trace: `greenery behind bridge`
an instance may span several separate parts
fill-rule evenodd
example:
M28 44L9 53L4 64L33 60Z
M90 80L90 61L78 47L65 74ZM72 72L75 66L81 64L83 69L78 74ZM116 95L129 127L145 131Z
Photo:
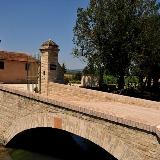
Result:
M139 89L143 92L147 87L154 92L158 92L159 91L160 67L160 7L159 3L155 0L91 0L87 8L78 8L77 13L77 19L73 30L74 32L73 43L74 41L75 46L72 53L73 55L82 59L87 62L87 66L83 72L89 73L95 75L99 77L99 82L100 88L103 88L104 80L104 75L110 75L116 78L116 82L119 90L123 89L125 85L125 77L136 77L138 80Z

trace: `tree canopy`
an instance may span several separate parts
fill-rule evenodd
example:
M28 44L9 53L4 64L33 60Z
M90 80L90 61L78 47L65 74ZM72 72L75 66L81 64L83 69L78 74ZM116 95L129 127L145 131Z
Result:
M72 54L87 61L88 65L91 69L91 70L99 75L100 85L101 85L103 78L104 73L110 73L118 78L118 83L119 89L124 88L124 76L129 73L134 66L140 71L144 74L148 74L154 70L158 72L157 69L160 63L159 57L160 53L160 28L159 30L160 19L159 4L154 0L91 0L87 8L78 8L77 13L77 18L76 23L73 30L74 32L74 36L73 40L75 47Z
M62 66L63 73L66 73L67 71L67 69L65 63L63 63Z

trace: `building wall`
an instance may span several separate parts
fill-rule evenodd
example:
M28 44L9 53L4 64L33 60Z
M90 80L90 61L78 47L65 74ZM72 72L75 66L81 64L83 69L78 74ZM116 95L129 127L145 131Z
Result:
M40 49L41 55L41 80L40 84L41 88L40 87L41 94L48 94L48 89L49 83L53 82L56 83L63 83L64 81L64 74L62 69L59 63L58 62L58 53L59 51L58 46L54 45L54 42L49 40L50 41L44 42L46 43L42 45Z
M48 88L47 83L48 85L48 66L49 68L48 63L48 52L46 51L47 52L42 52L41 55L41 85L40 83L41 87L41 92L42 94L46 93L46 89Z
M99 86L98 83L98 78L94 76L90 75L83 75L81 79L81 86L86 87L98 87Z
M4 69L0 69L0 82L5 83L26 83L26 79L27 73L25 66L26 68L26 62L14 61L10 61L4 60ZM37 73L36 67L33 63L31 66L35 69L31 69L33 70L28 72L28 73L30 76L30 77L37 74L36 71Z
M64 83L64 73L60 64L58 62L57 71L57 82L60 83Z
M48 82L57 82L57 78L58 66L58 51L55 47L55 49L51 50L48 51L48 64L45 65L49 65L48 72ZM55 69L54 66L52 69L51 65L55 65Z
M39 69L40 65L36 62L31 62L33 63L29 63L28 75L27 73L28 76L25 77L25 81L26 81L26 77L29 77L27 79L29 80L26 82L30 83L34 83L37 84L38 82L38 76L40 76L38 72L40 72L40 67Z

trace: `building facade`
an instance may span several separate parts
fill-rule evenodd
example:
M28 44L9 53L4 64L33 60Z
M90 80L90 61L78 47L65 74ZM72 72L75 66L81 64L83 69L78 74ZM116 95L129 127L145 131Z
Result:
M48 85L48 83L52 82L57 83L63 83L64 81L64 73L61 66L58 62L58 57L59 47L56 43L51 40L49 40L41 44L40 50L41 54L40 55L40 60L38 60L29 55L25 53L11 52L4 51L0 51L0 83L29 83L35 84L39 83L40 89L42 92L46 90Z
M0 51L0 83L37 83L37 79L38 63L39 63L36 59L29 55L25 53L10 52L4 51Z

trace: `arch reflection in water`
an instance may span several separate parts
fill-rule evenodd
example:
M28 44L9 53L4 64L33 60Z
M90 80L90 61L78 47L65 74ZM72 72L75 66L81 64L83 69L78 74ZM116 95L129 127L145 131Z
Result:
M41 128L34 128L27 130L24 131L18 134L14 137L11 140L6 146L6 147L14 149L10 151L10 154L13 160L25 160L25 158L28 160L32 160L32 159L36 160L37 156L37 160L45 159L44 160L52 159L53 160L108 160L115 160L115 158L110 154L106 151L97 145L88 140L70 133L62 130L57 129L40 127Z

